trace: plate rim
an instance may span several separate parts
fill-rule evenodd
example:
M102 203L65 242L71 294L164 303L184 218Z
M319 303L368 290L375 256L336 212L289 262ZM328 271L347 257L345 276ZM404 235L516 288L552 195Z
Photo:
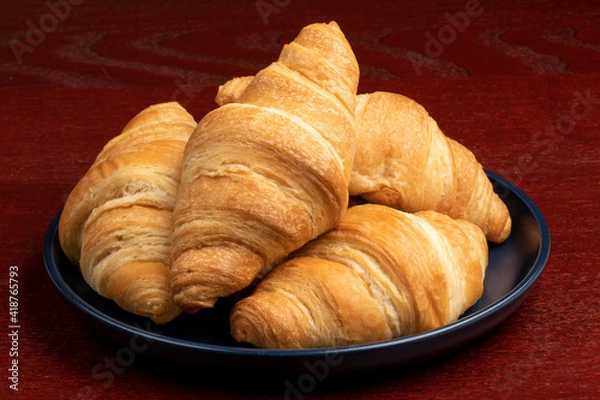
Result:
M519 198L532 214L540 231L540 246L534 261L526 275L504 296L479 310L444 326L416 334L376 342L347 346L299 349L270 349L221 345L165 336L160 333L134 326L127 322L122 321L94 307L72 289L61 274L54 259L52 249L58 235L58 222L62 209L53 218L44 238L43 257L46 270L54 285L66 300L88 316L127 335L141 335L156 342L196 352L207 352L213 355L226 355L240 357L287 359L295 358L308 359L317 357L321 358L329 356L379 351L421 342L460 332L469 326L482 322L496 315L496 312L504 311L507 315L495 324L485 329L485 333L503 321L522 303L541 275L549 258L551 241L550 231L546 219L539 208L527 194L514 184L497 174L486 169L485 172L494 185L499 184ZM472 339L481 335L474 332Z

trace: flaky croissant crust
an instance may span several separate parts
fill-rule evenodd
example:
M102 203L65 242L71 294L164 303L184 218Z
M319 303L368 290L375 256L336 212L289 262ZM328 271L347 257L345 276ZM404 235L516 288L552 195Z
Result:
M312 241L293 254L264 278L252 294L235 305L231 314L231 333L238 340L266 348L304 348L341 346L372 342L421 332L453 322L481 297L488 254L487 241L481 230L469 221L454 220L444 214L428 211L409 214L382 205L366 204L350 208L336 229Z
M496 194L481 165L472 152L458 142L444 135L436 123L422 106L408 97L394 93L378 91L373 93L361 94L356 97L355 122L357 137L356 150L350 171L349 192L351 196L361 196L374 203L386 205L405 211L435 210L457 218L469 220L481 228L491 242L502 243L510 234L512 222L507 207ZM216 98L217 104L224 105L238 100L248 84L252 81L252 76L233 79L220 86Z
M409 212L424 210L435 210L455 218L469 220L481 228L490 242L502 243L509 236L511 229L511 218L507 207L496 193L482 166L471 151L456 141L444 135L436 123L422 106L403 95L387 92L375 92L358 95L356 114L358 141L349 190L351 195L359 195L371 202L386 205Z
M248 286L263 268L337 225L348 204L348 183L355 150L354 105L358 80L358 65L351 48L336 23L310 25L304 28L293 42L283 48L278 61L261 70L248 84L235 101L209 112L199 123L185 149L180 190L174 211L172 261L170 280L176 302L186 311L192 313L201 308L212 307L218 298L229 295Z
M64 252L73 263L80 266L84 280L99 294L115 301L121 308L136 314L151 317L156 323L165 323L173 319L182 312L174 302L168 280L170 261L172 212L178 192L183 151L188 139L196 124L192 116L176 102L152 105L141 112L126 125L121 134L109 141L98 155L95 161L68 196L59 221L59 239Z

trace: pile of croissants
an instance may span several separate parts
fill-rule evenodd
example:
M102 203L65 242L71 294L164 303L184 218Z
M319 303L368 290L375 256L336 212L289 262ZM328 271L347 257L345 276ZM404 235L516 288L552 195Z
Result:
M510 235L511 221L508 209L495 192L480 163L468 149L444 135L423 107L401 94L378 92L358 95L359 67L352 49L336 22L309 24L281 52L278 59L252 77L235 78L219 87L215 107L198 122L176 101L152 105L135 116L116 137L108 142L68 197L59 221L59 239L63 250L93 290L128 311L163 325L182 314L213 307L218 299L248 291L234 305L229 316L231 335L238 341L265 348L307 348L354 345L415 334L453 322L481 297L488 258L488 242L501 243Z

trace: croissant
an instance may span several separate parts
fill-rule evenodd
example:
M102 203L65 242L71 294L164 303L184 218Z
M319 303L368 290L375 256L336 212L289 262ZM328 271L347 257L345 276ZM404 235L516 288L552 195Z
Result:
M186 146L179 195L173 215L171 286L177 304L188 313L213 306L218 298L230 295L248 286L261 270L312 239L336 226L348 206L348 186L355 149L354 107L359 74L356 58L338 25L332 23L307 25L290 44L284 46L278 60L259 72L248 84L235 101L217 108L204 116Z
M370 202L387 205L409 212L429 209L444 213L454 218L468 220L480 227L491 242L501 243L509 236L511 228L511 218L507 207L495 192L481 165L471 151L453 139L446 137L424 108L413 100L399 94L384 92L376 92L369 94L362 94L357 97L356 118L358 137L357 147L349 189L351 195L361 196Z
M410 212L430 209L445 213L454 218L466 219L481 227L489 241L500 243L506 240L511 230L511 220L507 207L496 194L482 167L471 151L456 141L445 136L436 123L421 105L403 95L387 92L357 95L356 112L357 145L349 186L349 195L362 197L373 203L382 204ZM238 98L252 77L242 77L233 79L220 86L216 101L221 105L234 101Z
M365 204L349 208L338 227L304 246L272 270L258 285L253 293L236 304L230 313L231 333L236 340L264 348L310 348L354 345L384 340L414 334L442 326L454 321L481 297L483 290L483 280L488 261L487 242L483 232L472 223L432 211L423 211L412 214L381 205Z
M59 221L59 238L62 248L69 259L80 267L84 280L99 294L115 301L121 308L136 314L149 317L157 323L165 323L177 317L182 311L174 302L169 283L171 225L172 211L177 197L184 146L196 125L193 117L178 104L172 102L150 106L134 117L124 128L122 132L107 143L89 169L68 196Z

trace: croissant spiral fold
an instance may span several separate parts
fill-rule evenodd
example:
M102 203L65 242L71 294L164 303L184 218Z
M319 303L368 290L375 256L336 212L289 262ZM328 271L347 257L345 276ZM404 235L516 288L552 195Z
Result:
M495 192L481 165L471 151L458 142L444 135L437 124L420 104L401 94L381 92L357 95L355 113L357 137L356 149L349 186L350 195L363 197L373 203L386 205L404 211L435 210L455 218L470 220L481 228L490 242L501 243L506 240L511 230L511 220L507 207ZM217 103L223 105L237 100L253 77L242 77L233 79L220 87L216 99Z
M218 298L232 294L248 286L263 268L337 225L348 205L348 186L355 148L354 106L358 81L358 65L351 48L336 23L310 25L304 28L293 42L283 48L279 60L259 72L247 85L235 101L209 112L199 123L185 149L180 190L173 216L172 263L170 282L177 304L188 313L213 306Z
M99 294L113 300L122 308L136 314L149 317L158 323L169 322L182 312L174 302L168 280L170 260L172 212L177 196L184 147L196 124L192 116L177 103L171 102L151 106L142 111L127 124L120 135L116 136L105 145L90 168L69 194L59 221L59 239L64 252L72 262L80 267L84 280Z
M489 241L501 243L509 236L511 228L511 218L507 207L496 193L482 166L471 151L456 141L444 135L436 123L421 105L403 95L386 92L369 93L357 96L356 120L359 136L351 181L349 188L351 195L361 196L371 202L386 205L405 211L434 210L448 215L453 218L469 220L481 228Z
M345 346L384 340L416 333L439 327L454 321L481 297L487 260L487 241L481 230L469 221L454 220L447 216L433 211L422 211L415 214L404 213L386 206L367 204L350 208L336 229L310 242L277 267L262 280L252 294L236 304L231 313L231 333L239 342L248 342L263 348L308 348Z

